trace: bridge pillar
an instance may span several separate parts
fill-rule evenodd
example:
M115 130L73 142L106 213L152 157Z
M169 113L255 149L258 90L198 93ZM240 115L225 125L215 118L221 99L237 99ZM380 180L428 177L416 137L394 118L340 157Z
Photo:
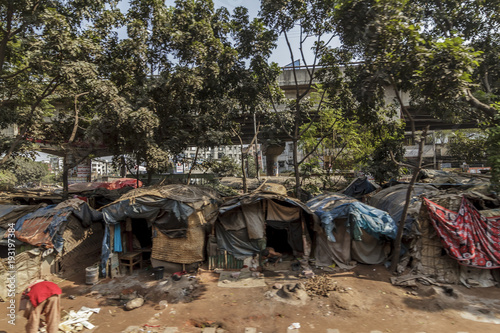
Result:
M263 152L266 157L266 172L267 176L278 176L279 165L278 164L278 156L284 151L285 147L284 145L274 144L264 144L263 147Z

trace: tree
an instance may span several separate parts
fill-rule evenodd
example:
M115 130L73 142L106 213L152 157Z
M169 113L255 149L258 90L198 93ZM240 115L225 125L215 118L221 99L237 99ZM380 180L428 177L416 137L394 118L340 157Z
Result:
M413 176L408 189L407 200L400 224L400 229L397 236L392 268L394 272L399 256L399 246L412 187L421 168L421 152L427 131L425 130L419 135L416 130L414 121L402 98L403 94L408 94L413 111L431 113L439 118L455 121L466 119L478 119L478 121L495 122L498 112L492 104L496 99L497 75L490 72L496 69L493 59L498 56L494 53L498 46L498 3L487 1L415 1L369 0L367 1L340 1L337 6L336 19L344 49L356 55L363 62L358 68L366 73L358 91L373 101L380 101L380 91L389 85L394 93L402 114L411 125L413 137L419 145L419 160L413 168ZM488 61L481 64L481 57L485 54Z
M97 78L94 63L97 49L95 41L83 24L90 24L99 20L105 11L105 7L113 2L102 0L89 2L75 1L33 0L9 1L0 2L0 77L0 90L2 94L0 124L1 129L16 125L19 133L14 137L2 137L2 156L0 163L5 163L12 154L32 149L31 143L26 139L36 137L44 128L44 117L52 117L56 111L57 100L69 95L76 95L75 90L81 83Z
M134 117L136 121L123 121L116 119L121 130L111 140L117 143L116 153L131 151L137 158L137 163L146 163L149 171L169 156L175 159L189 146L204 148L231 143L236 120L264 110L265 97L259 86L262 80L260 73L278 74L276 68L266 62L270 54L274 34L266 29L258 20L250 21L246 9L237 7L232 17L225 8L215 9L212 0L183 0L170 7L159 1L131 1L129 10L126 15L128 38L114 42L115 48L110 48L108 72L123 97L131 106L126 115Z
M283 101L273 98L272 105L279 128L289 137L293 145L293 163L295 175L295 188L296 196L300 197L300 185L301 181L300 172L300 165L304 160L299 161L298 155L299 141L304 134L318 119L325 94L319 97L314 103L310 101L309 94L314 90L313 83L317 76L317 68L319 60L326 50L333 37L334 28L331 19L334 8L329 2L312 0L304 1L295 1L281 0L279 1L262 1L260 14L267 25L286 39L292 65L289 70L293 71L295 86L295 97L285 102L284 110L277 106ZM307 71L307 83L299 84L297 77L296 59L301 59ZM310 63L306 60L304 48L311 39L315 40L312 47L313 59ZM292 45L289 38L290 34L297 27L300 38L299 45ZM340 71L337 71L337 78L340 76Z
M298 142L312 142L307 148L306 157L315 154L315 150L324 146L323 141L327 142L335 128L350 128L354 130L348 139L348 131L337 136L346 135L345 144L356 132L367 139L366 149L362 149L365 157L378 145L390 143L401 151L400 146L396 144L394 139L400 127L395 116L393 105L385 105L383 87L367 86L362 81L370 74L362 70L359 63L352 63L358 53L355 48L332 47L331 42L336 37L346 44L351 36L350 30L356 30L355 22L343 22L343 3L357 3L350 1L262 1L261 14L268 25L284 36L288 46L292 65L288 70L292 71L295 82L295 97L286 104L284 111L276 107L279 101L273 104L281 129L289 136L294 148L294 164L297 196L300 191L300 164L305 162L305 159L298 160ZM300 57L303 62L309 82L298 82L295 60ZM326 127L322 115L326 107L336 111L335 121ZM292 31L299 34L299 45L295 46L291 44L289 36ZM305 49L311 39L315 40L311 46L312 60L305 56ZM355 140L351 140L353 149L345 156L354 155L365 142L355 147ZM315 98L310 97L313 91L319 93ZM349 119L360 122L355 127ZM297 50L300 56L293 56ZM360 83L367 92L360 89ZM374 136L366 137L366 132ZM390 130L385 132L379 128ZM362 158L358 155L354 160ZM355 167L351 163L350 168ZM315 86L320 83L320 87Z
M217 177L232 177L241 176L241 167L232 159L224 155L220 160L213 159L211 160L207 160L201 163L200 168L205 172L212 171Z
M468 164L481 162L486 160L486 146L487 138L485 134L472 130L460 130L452 133L448 140L447 149L448 147L448 155L455 158L460 162Z
M25 0L27 1L8 1L0 3L0 14L4 18L0 31L0 89L5 97L0 103L3 112L0 121L2 127L15 125L20 129L14 138L4 137L1 163L5 163L19 152L35 150L34 142L50 147L51 151L64 157L63 179L65 196L67 193L68 171L82 161L103 148L107 134L116 128L99 121L111 113L121 113L126 106L126 102L117 95L117 91L113 84L102 75L103 57L109 51L104 48L118 17L112 0L101 0L88 3L84 1L77 1Z
M35 162L30 159L22 157L18 157L12 160L13 165L9 168L15 176L17 180L17 185L27 184L33 182L40 182L48 173L48 169L47 165L41 162Z

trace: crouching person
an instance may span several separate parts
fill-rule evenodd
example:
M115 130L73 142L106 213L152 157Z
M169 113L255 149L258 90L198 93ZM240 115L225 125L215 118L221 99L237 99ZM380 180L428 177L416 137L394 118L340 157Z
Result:
M46 328L47 333L57 333L60 321L60 296L62 292L58 285L52 282L46 281L36 281L29 286L23 293L22 298L25 302L25 306L24 317L28 319L26 326L26 333L37 333L39 329L40 321L42 313L45 316Z

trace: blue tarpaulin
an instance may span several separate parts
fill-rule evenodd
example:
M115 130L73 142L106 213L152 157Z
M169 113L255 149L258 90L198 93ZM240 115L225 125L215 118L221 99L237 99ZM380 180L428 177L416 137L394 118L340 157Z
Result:
M332 200L342 200L344 196L335 194L328 196L323 196L318 199L313 199L306 204L315 211L321 220L321 224L327 235L329 241L336 242L332 232L335 227L334 220L340 218L346 218L346 228L351 231L351 235L354 240L361 240L362 233L362 229L378 239L382 235L395 239L397 232L397 228L396 224L389 214L383 211L357 201L353 202L341 203L338 205L332 205Z

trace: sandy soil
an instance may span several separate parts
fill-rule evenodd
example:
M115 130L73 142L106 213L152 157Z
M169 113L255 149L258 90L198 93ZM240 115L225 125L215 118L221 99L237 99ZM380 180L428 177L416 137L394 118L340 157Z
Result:
M336 290L330 292L329 296L295 297L293 293L287 300L273 289L277 283L283 286L305 282L305 278L297 277L294 271L264 271L265 287L229 288L218 287L219 274L200 269L199 273L184 275L180 281L174 281L168 276L159 281L155 280L151 270L145 269L121 278L104 280L93 286L86 285L84 273L68 280L52 279L63 288L62 305L64 311L79 310L82 306L102 308L99 313L91 316L90 321L98 327L83 332L121 332L132 326L142 327L144 332L163 332L165 327L177 327L180 332L200 332L202 327L221 327L220 332L245 332L245 328L254 327L261 333L286 332L291 323L300 323L301 328L296 332L325 332L329 329L337 329L341 332L369 332L375 330L383 332L470 332L500 332L500 287L468 289L455 285L450 288L419 285L415 288L395 287L389 283L390 273L382 266L358 265L354 270L332 273L316 272L329 275L330 279L336 282ZM10 333L24 332L25 320L19 312L15 326L6 323L7 303L0 303L0 328ZM123 310L124 301L118 298L135 293L145 297L146 301L142 307L129 311ZM164 308L158 303L163 300L168 300L168 307Z

